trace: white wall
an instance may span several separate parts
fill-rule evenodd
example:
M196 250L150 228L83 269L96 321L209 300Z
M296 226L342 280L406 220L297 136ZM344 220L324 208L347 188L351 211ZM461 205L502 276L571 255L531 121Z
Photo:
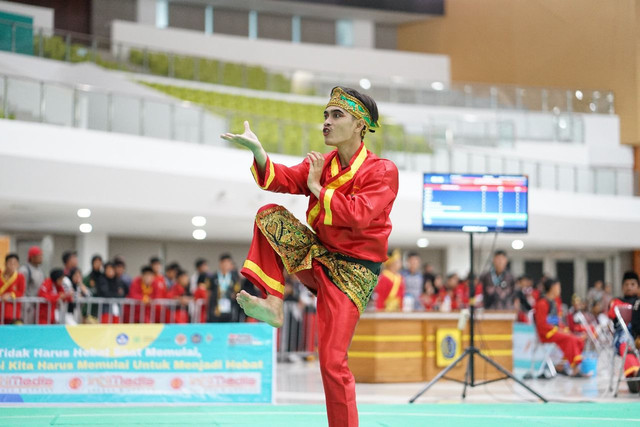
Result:
M206 228L209 240L247 243L251 235L253 218L258 208L267 203L282 203L303 219L307 204L305 197L266 193L258 189L248 171L252 158L248 151L73 129L47 125L0 120L0 212L3 230L24 230L25 226L42 231L75 233L79 224L75 211L82 206L93 210L91 219L95 232L110 235L141 236L189 240L192 232L191 216L204 215L208 220ZM640 198L583 194L537 189L531 189L529 196L530 229L528 235L521 236L527 248L581 248L630 249L637 248L640 231ZM427 236L433 247L466 246L467 236L454 233L423 233L421 229L422 177L421 173L400 171L400 191L392 215L394 227L390 243L396 246L414 246L418 237ZM499 235L498 244L509 248L513 235ZM301 159L274 155L276 161L293 164Z
M132 46L146 46L152 49L202 57L216 58L232 62L260 65L273 69L296 70L362 77L390 78L396 76L427 81L439 81L449 85L450 79L450 67L448 57L443 55L419 54L415 53L329 46L310 44L295 44L290 42L273 40L251 40L247 38L218 34L207 35L200 32L178 29L158 29L152 26L115 20L112 25L112 37L114 49L121 43Z
M33 17L33 23L34 27L41 28L50 31L54 29L54 10L50 8L28 5L5 1L0 1L0 11Z

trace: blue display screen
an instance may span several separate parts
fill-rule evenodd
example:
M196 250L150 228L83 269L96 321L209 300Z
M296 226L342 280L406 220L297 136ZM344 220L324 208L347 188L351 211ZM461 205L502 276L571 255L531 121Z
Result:
M497 175L480 175L438 174L424 173L423 192L423 230L430 231L502 232L523 233L528 232L528 180L527 176Z

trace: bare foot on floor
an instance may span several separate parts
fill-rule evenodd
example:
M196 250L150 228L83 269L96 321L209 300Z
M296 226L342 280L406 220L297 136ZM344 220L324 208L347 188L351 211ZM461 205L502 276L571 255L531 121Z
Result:
M251 295L244 290L237 294L236 299L241 308L243 309L246 315L265 322L274 327L278 328L282 326L283 322L283 301L279 298L269 294L266 299L259 298Z

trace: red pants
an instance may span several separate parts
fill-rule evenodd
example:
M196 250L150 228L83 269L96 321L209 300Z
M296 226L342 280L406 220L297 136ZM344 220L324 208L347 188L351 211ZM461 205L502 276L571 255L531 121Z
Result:
M629 352L627 355L624 362L624 371L625 377L634 377L640 368L640 363L634 353ZM619 347L619 352L620 356L623 356L625 349L627 345L626 343L622 343Z
M359 317L358 309L352 301L334 284L330 281L321 264L314 260L312 269L301 271L295 274L301 282L311 289L317 291L318 345L320 366L325 394L327 414L330 427L358 427L358 417L355 392L355 381L347 362L347 354ZM282 298L284 286L283 265L279 255L275 252L259 229L254 224L254 235L246 262L241 273L265 293Z
M584 346L584 340L570 333L557 332L549 338L541 341L555 343L561 350L566 360L570 363L571 367L574 367L580 364L582 360L582 353Z

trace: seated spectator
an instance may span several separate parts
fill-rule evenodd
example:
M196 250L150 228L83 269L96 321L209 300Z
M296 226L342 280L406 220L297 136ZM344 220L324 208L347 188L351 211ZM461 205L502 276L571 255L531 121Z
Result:
M42 284L38 292L38 297L44 298L48 302L40 304L38 315L38 324L56 324L56 319L55 314L58 301L61 300L69 302L73 300L73 294L65 291L62 285L64 274L63 269L52 269L50 275ZM60 316L64 316L64 313L59 313Z
M489 270L480 275L479 280L482 284L483 291L482 296L483 307L486 309L508 309L512 308L512 304L515 281L511 273L507 270L508 262L508 258L506 252L499 250L494 253L492 265Z
M562 313L557 301L561 293L561 285L559 281L554 279L547 279L544 284L545 293L536 303L535 308L534 319L536 328L540 341L544 343L554 343L561 349L568 364L568 369L559 370L559 373L566 373L576 377L583 377L578 368L582 361L582 353L584 346L584 340L572 334L565 326L562 321Z
M192 298L190 297L189 292L190 278L187 272L179 270L176 275L176 279L174 284L168 291L165 298L175 300L179 303L174 310L170 310L167 316L166 323L189 323L188 305Z
M581 313L587 318L585 314L585 304L582 300L578 295L574 294L572 297L572 305L568 312L567 319L567 323L570 330L573 333L580 336L586 334L588 327L594 332L594 328L589 324L585 325L580 321L579 317L577 317L578 313Z
M134 307L133 315L134 323L150 323L151 321L158 322L161 320L160 315L160 307L156 305L152 317L151 302L156 299L161 299L165 297L165 290L163 286L159 286L156 279L156 275L150 266L144 266L141 270L141 275L134 279L129 290L129 298L137 300L141 302ZM125 316L125 322L129 321L130 317L128 310L130 306L125 306L124 314Z
M535 303L539 296L539 292L533 286L533 281L528 277L523 275L516 279L514 301L514 307L517 311L517 321L523 323L529 323L528 314L535 304Z
M5 267L4 271L0 271L0 315L1 313L0 324L17 324L22 323L22 319L21 304L15 300L24 296L26 286L24 276L18 272L19 268L19 256L14 253L10 253L5 256Z
M376 296L376 309L380 311L398 311L403 309L403 300L405 289L404 279L400 273L402 262L400 251L395 250L384 264L384 268L379 278L378 285L373 289Z
M632 271L624 272L622 285L623 297L612 299L609 306L608 317L613 321L615 329L614 341L614 345L617 350L618 354L623 355L627 345L623 338L623 328L627 327L631 331L633 331L633 321L631 325L620 325L615 314L615 307L622 306L628 306L633 307L638 302L639 280L638 275ZM636 376L640 378L640 362L632 352L629 352L624 361L624 373L627 378ZM630 393L638 393L640 389L640 381L627 382Z

